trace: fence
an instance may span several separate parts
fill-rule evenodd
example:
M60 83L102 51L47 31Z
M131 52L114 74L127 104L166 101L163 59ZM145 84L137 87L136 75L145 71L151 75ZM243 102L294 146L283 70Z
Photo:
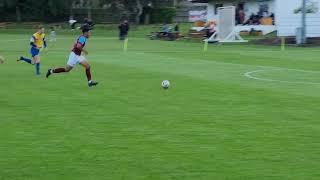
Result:
M106 9L98 8L89 9L85 8L79 9L72 9L72 14L75 20L81 21L82 20L87 17L89 17L96 23L110 24L115 23L119 23L123 18L127 19L131 22L135 22L135 20L136 14L132 13L122 12L115 10Z

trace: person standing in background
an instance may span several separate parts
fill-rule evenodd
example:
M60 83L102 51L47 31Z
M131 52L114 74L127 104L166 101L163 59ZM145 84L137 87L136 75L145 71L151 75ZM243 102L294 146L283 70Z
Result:
M119 40L125 40L127 38L130 27L128 21L126 20L124 20L123 23L122 23L118 26L119 30Z
M83 26L87 25L88 26L92 29L93 29L95 24L93 23L92 19L86 18L84 18L84 22Z
M57 40L55 28L53 25L50 29L51 29L50 34L50 40L49 41L51 42L52 46L54 46Z
M207 38L209 38L216 32L215 28L216 26L216 22L215 21L212 21L208 22L208 23L206 27L207 33L206 34Z
M69 21L68 21L71 29L72 31L75 30L75 25L76 27L77 22L78 21L74 20L73 16L70 16Z
M245 13L243 9L240 9L238 13L239 13L239 24L243 24L245 21Z

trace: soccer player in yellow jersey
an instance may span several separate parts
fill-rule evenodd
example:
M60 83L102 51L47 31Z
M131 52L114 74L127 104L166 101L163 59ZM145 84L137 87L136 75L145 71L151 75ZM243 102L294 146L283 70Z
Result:
M33 59L26 58L21 56L17 61L24 61L32 65L35 65L36 69L36 74L39 75L40 75L40 49L45 48L45 51L47 46L45 36L45 29L43 26L39 26L37 32L33 34L30 40L31 49L30 51L32 58Z

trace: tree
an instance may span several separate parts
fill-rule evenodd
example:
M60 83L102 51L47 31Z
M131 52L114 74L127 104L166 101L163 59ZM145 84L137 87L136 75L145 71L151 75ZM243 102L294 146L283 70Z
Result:
M136 0L136 10L137 8L136 23L139 24L140 22L140 18L143 12L143 8L145 4L144 5L145 1L146 0ZM141 2L142 1L144 2Z
M7 20L28 21L34 20L39 21L55 21L63 19L68 15L72 8L72 5L79 0L0 0L0 4L2 8L0 12L0 20ZM146 7L151 6L155 7L172 6L181 0L121 0L84 0L84 2L93 2L93 5L97 6L101 8L103 7L112 11L112 13L116 15L115 17L128 17L133 14L135 19L136 23L140 23L141 16L142 16Z
M140 19L142 14L143 14L143 9L146 8L159 7L159 9L161 5L165 3L164 2L163 0L135 0L133 1L129 1L132 2L127 4L130 6L132 6L135 11L136 15L136 17L135 19L137 24L140 23ZM174 6L178 5L179 1L180 2L184 0L168 0L166 5L169 6Z

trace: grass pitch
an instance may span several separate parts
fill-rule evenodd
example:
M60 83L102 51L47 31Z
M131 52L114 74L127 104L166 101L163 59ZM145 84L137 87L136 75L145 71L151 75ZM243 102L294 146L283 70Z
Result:
M12 33L2 30L0 34L1 42L0 54L6 58L6 62L0 65L0 180L49 179L82 180L119 179L280 179L319 179L320 119L320 68L318 48L288 48L284 51L280 51L280 47L241 45L210 45L207 53L202 52L202 44L182 41L178 42L152 41L138 36L129 38L128 52L123 52L123 44L113 37L104 35L103 31L93 35L86 46L89 52L88 58L92 65L93 79L100 82L98 87L88 88L83 67L78 67L68 74L53 75L49 80L44 78L47 68L61 66L65 64L76 35L69 33L59 34L56 46L49 45L49 55L42 54L42 76L36 76L34 67L24 63L18 63L14 60L21 55L28 55L31 30ZM160 85L163 79L169 79L172 83L170 90L163 90Z

